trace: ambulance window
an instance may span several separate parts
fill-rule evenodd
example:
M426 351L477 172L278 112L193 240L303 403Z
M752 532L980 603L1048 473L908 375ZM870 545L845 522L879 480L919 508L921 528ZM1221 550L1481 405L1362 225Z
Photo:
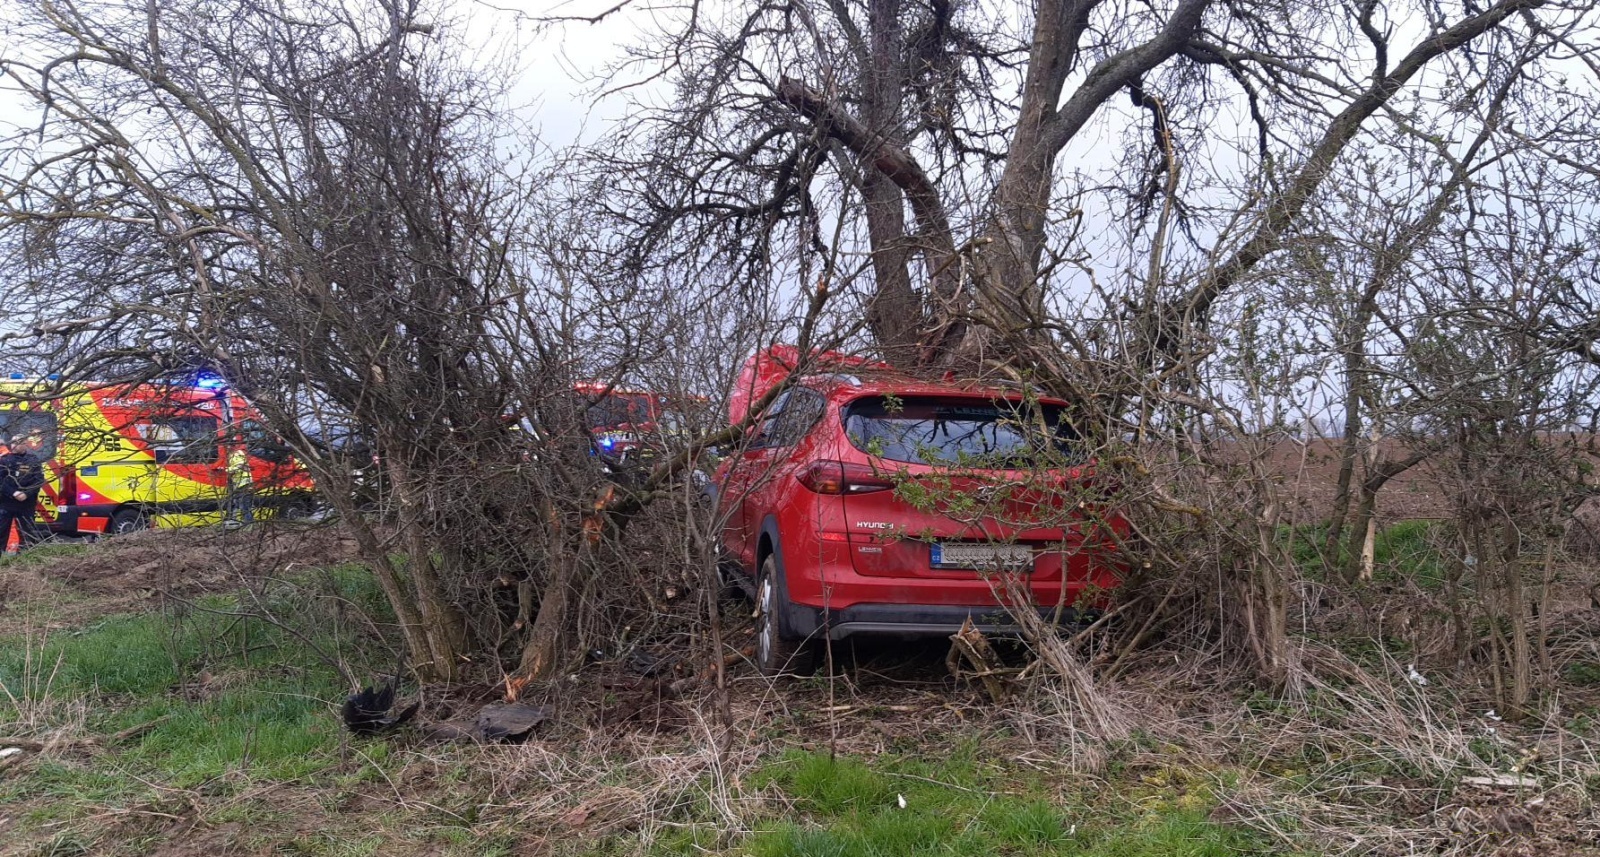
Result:
M290 459L290 452L286 444L279 438L266 429L266 427L256 420L247 418L239 423L239 432L248 452L251 456L275 463L281 463Z
M57 439L57 425L55 415L47 412L5 409L0 411L0 440L10 449L27 454L35 461L42 462L56 455Z
M216 462L219 457L218 431L220 422L213 416L162 416L152 418L146 423L140 424L135 428L150 447L158 462L195 463Z

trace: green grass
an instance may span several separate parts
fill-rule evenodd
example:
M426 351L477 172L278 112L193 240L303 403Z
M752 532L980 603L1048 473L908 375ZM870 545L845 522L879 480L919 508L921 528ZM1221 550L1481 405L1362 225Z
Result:
M1375 582L1411 580L1424 589L1436 590L1442 587L1445 574L1446 560L1435 545L1447 524L1436 521L1413 520L1399 522L1376 533L1374 541L1374 567L1373 578ZM1324 554L1327 526L1319 524L1284 529L1280 534L1287 544L1293 559L1310 578L1323 579L1329 567L1341 569L1348 556L1344 543L1338 544L1336 562Z
M355 569L321 573L313 586L287 586L266 595L272 612L309 631L295 634L258 617L242 615L235 597L208 596L195 603L158 612L108 617L80 629L48 632L16 627L0 639L0 735L76 729L75 737L106 736L147 724L151 727L120 744L115 760L124 770L109 778L99 768L43 760L28 781L0 782L0 800L30 792L60 795L87 801L126 797L126 783L140 779L185 789L232 772L274 780L294 780L323 770L337 762L341 728L332 708L348 690L338 670L323 654L341 650L341 623L334 618L336 597L370 602L369 586Z
M942 759L890 756L868 763L849 758L794 752L769 766L760 778L792 799L798 814L757 831L747 844L747 852L762 857L885 857L896 855L1090 855L1097 857L1205 857L1270 852L1266 845L1251 834L1209 821L1206 815L1215 803L1208 793L1187 800L1153 801L1143 809L1125 801L1119 808L1084 796L1065 804L1046 781L964 754Z
M89 551L92 546L82 543L44 543L17 554L4 557L0 562L24 566L48 564L58 558L66 556L79 556Z
M1562 677L1565 682L1580 687L1595 687L1600 686L1600 664L1592 661L1575 661L1567 666L1562 672Z
M0 778L0 805L7 806L8 834L26 837L38 853L142 853L159 845L166 818L199 814L209 826L238 825L245 849L309 855L361 855L386 853L511 854L545 833L507 827L506 796L494 793L495 774L473 750L436 751L416 802L397 807L390 800L419 759L399 741L348 742L333 707L346 690L342 676L322 655L376 649L347 614L352 604L386 623L381 594L359 567L311 571L292 585L274 585L261 594L272 614L297 632L240 612L249 597L213 596L145 613L104 617L80 628L49 630L35 618L0 630L0 734L100 738L143 725L149 728L114 744L32 758L21 777ZM742 823L730 829L708 776L651 819L590 835L577 829L557 853L879 857L912 854L1129 857L1230 855L1267 852L1259 837L1207 819L1215 805L1210 776L1168 772L1160 782L1112 773L1116 788L1092 787L1011 764L985 743L995 732L988 730L952 750L905 735L872 761L789 750L735 785ZM105 821L124 813L148 823L124 829ZM615 786L626 787L634 769L619 758ZM392 666L352 666L360 679ZM774 726L775 735L792 736L792 723Z

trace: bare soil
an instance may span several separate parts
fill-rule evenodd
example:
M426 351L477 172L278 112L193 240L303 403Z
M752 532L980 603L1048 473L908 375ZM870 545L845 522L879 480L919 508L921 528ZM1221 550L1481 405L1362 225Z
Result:
M0 618L17 604L52 605L61 624L141 608L141 603L158 596L186 597L205 592L233 592L249 581L352 561L356 555L356 544L331 527L262 527L228 532L213 528L144 531L86 544L49 544L0 563Z
M1266 458L1268 470L1299 503L1306 521L1322 520L1330 515L1336 490L1342 452L1342 441L1337 439L1315 439L1307 442L1280 442L1268 448ZM1378 496L1379 521L1386 523L1408 520L1445 518L1451 513L1450 496L1438 474L1430 464L1424 462L1392 478ZM1405 445L1395 440L1380 443L1380 454L1389 459L1402 459L1407 451Z

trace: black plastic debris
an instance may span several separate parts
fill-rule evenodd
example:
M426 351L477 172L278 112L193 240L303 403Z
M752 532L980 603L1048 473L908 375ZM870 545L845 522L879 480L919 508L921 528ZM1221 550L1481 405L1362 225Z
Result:
M516 743L526 740L537 727L548 719L548 710L542 707L520 702L507 703L493 703L484 706L471 721L455 719L425 724L420 728L427 739L438 741L455 741Z
M483 740L490 741L515 742L523 740L538 726L549 718L545 708L524 703L488 704L479 712L475 721L477 731Z
M393 713L397 682L396 678L391 678L382 684L366 687L346 699L342 708L343 720L351 732L360 735L376 735L392 730L409 721L418 711L421 702L415 702L397 714Z

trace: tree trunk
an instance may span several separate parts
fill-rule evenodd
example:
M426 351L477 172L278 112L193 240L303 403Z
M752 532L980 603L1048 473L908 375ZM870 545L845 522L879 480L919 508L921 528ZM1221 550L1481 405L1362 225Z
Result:
M1370 580L1372 571L1367 559L1368 544L1375 541L1375 511L1377 495L1383 481L1370 478L1362 481L1359 487L1359 496L1354 517L1350 522L1341 571L1341 577L1347 584L1362 580Z
M1340 463L1334 498L1324 545L1324 568L1330 571L1343 568L1338 551L1349 512L1352 484L1359 447L1362 423L1361 408L1363 393L1360 379L1365 357L1365 320L1358 331L1354 323L1346 333L1348 340L1345 346L1345 414Z
M1388 481L1424 460L1429 453L1425 450L1414 450L1400 460L1389 460L1378 451L1376 436L1368 453L1365 478L1361 481L1356 515L1350 526L1342 577L1347 582L1370 578L1370 568L1362 572L1362 552L1366 550L1368 540L1375 537L1375 513L1377 496Z
M1248 576L1241 584L1243 598L1244 624L1260 678L1280 690L1288 690L1298 682L1298 670L1287 629L1290 589L1283 570L1292 564L1276 536L1278 520L1278 503L1269 500L1259 511L1255 519L1256 541L1248 566ZM1271 491L1271 486L1262 486L1262 490Z
M1530 713L1529 706L1532 696L1532 670L1533 654L1531 648L1527 607L1521 569L1522 540L1518 524L1507 515L1500 529L1501 550L1499 560L1502 577L1503 608L1508 619L1510 642L1510 681L1509 696L1505 701L1506 715L1509 719L1520 721Z
M409 469L397 455L386 458L392 486L400 501L400 523L407 545L408 561L405 570L421 630L427 641L426 647L412 654L418 660L424 651L428 655L427 672L433 680L454 681L467 639L465 619L451 603L439 579L433 560L434 545L427 524L426 498L416 485Z
M551 575L540 597L538 609L511 686L512 697L525 683L542 680L552 674L559 663L564 649L562 642L568 629L571 597L577 578L577 569L581 559L580 554L564 551L552 557L554 564Z
M857 88L863 94L861 113L863 123L873 144L870 149L856 154L861 173L860 183L870 244L875 289L867 308L867 326L891 363L912 366L917 358L917 346L923 330L924 308L912 285L910 270L912 243L907 230L904 192L889 177L874 167L881 147L904 148L901 111L904 82L903 34L901 0L871 0L868 9L868 61L861 70Z
M598 518L586 518L575 541L561 514L551 502L545 501L541 510L549 529L549 551L550 573L539 598L538 607L517 667L507 686L507 697L514 699L525 684L549 677L558 666L564 649L563 640L570 625L570 606L582 563L587 561L601 531L596 528L591 539L585 528L592 522L597 525L603 522Z
M413 598L403 583L401 575L377 536L363 519L353 510L340 509L342 519L346 528L355 538L361 553L395 613L405 645L410 653L410 663L419 681L429 682L445 679L434 670L433 664L437 658Z

